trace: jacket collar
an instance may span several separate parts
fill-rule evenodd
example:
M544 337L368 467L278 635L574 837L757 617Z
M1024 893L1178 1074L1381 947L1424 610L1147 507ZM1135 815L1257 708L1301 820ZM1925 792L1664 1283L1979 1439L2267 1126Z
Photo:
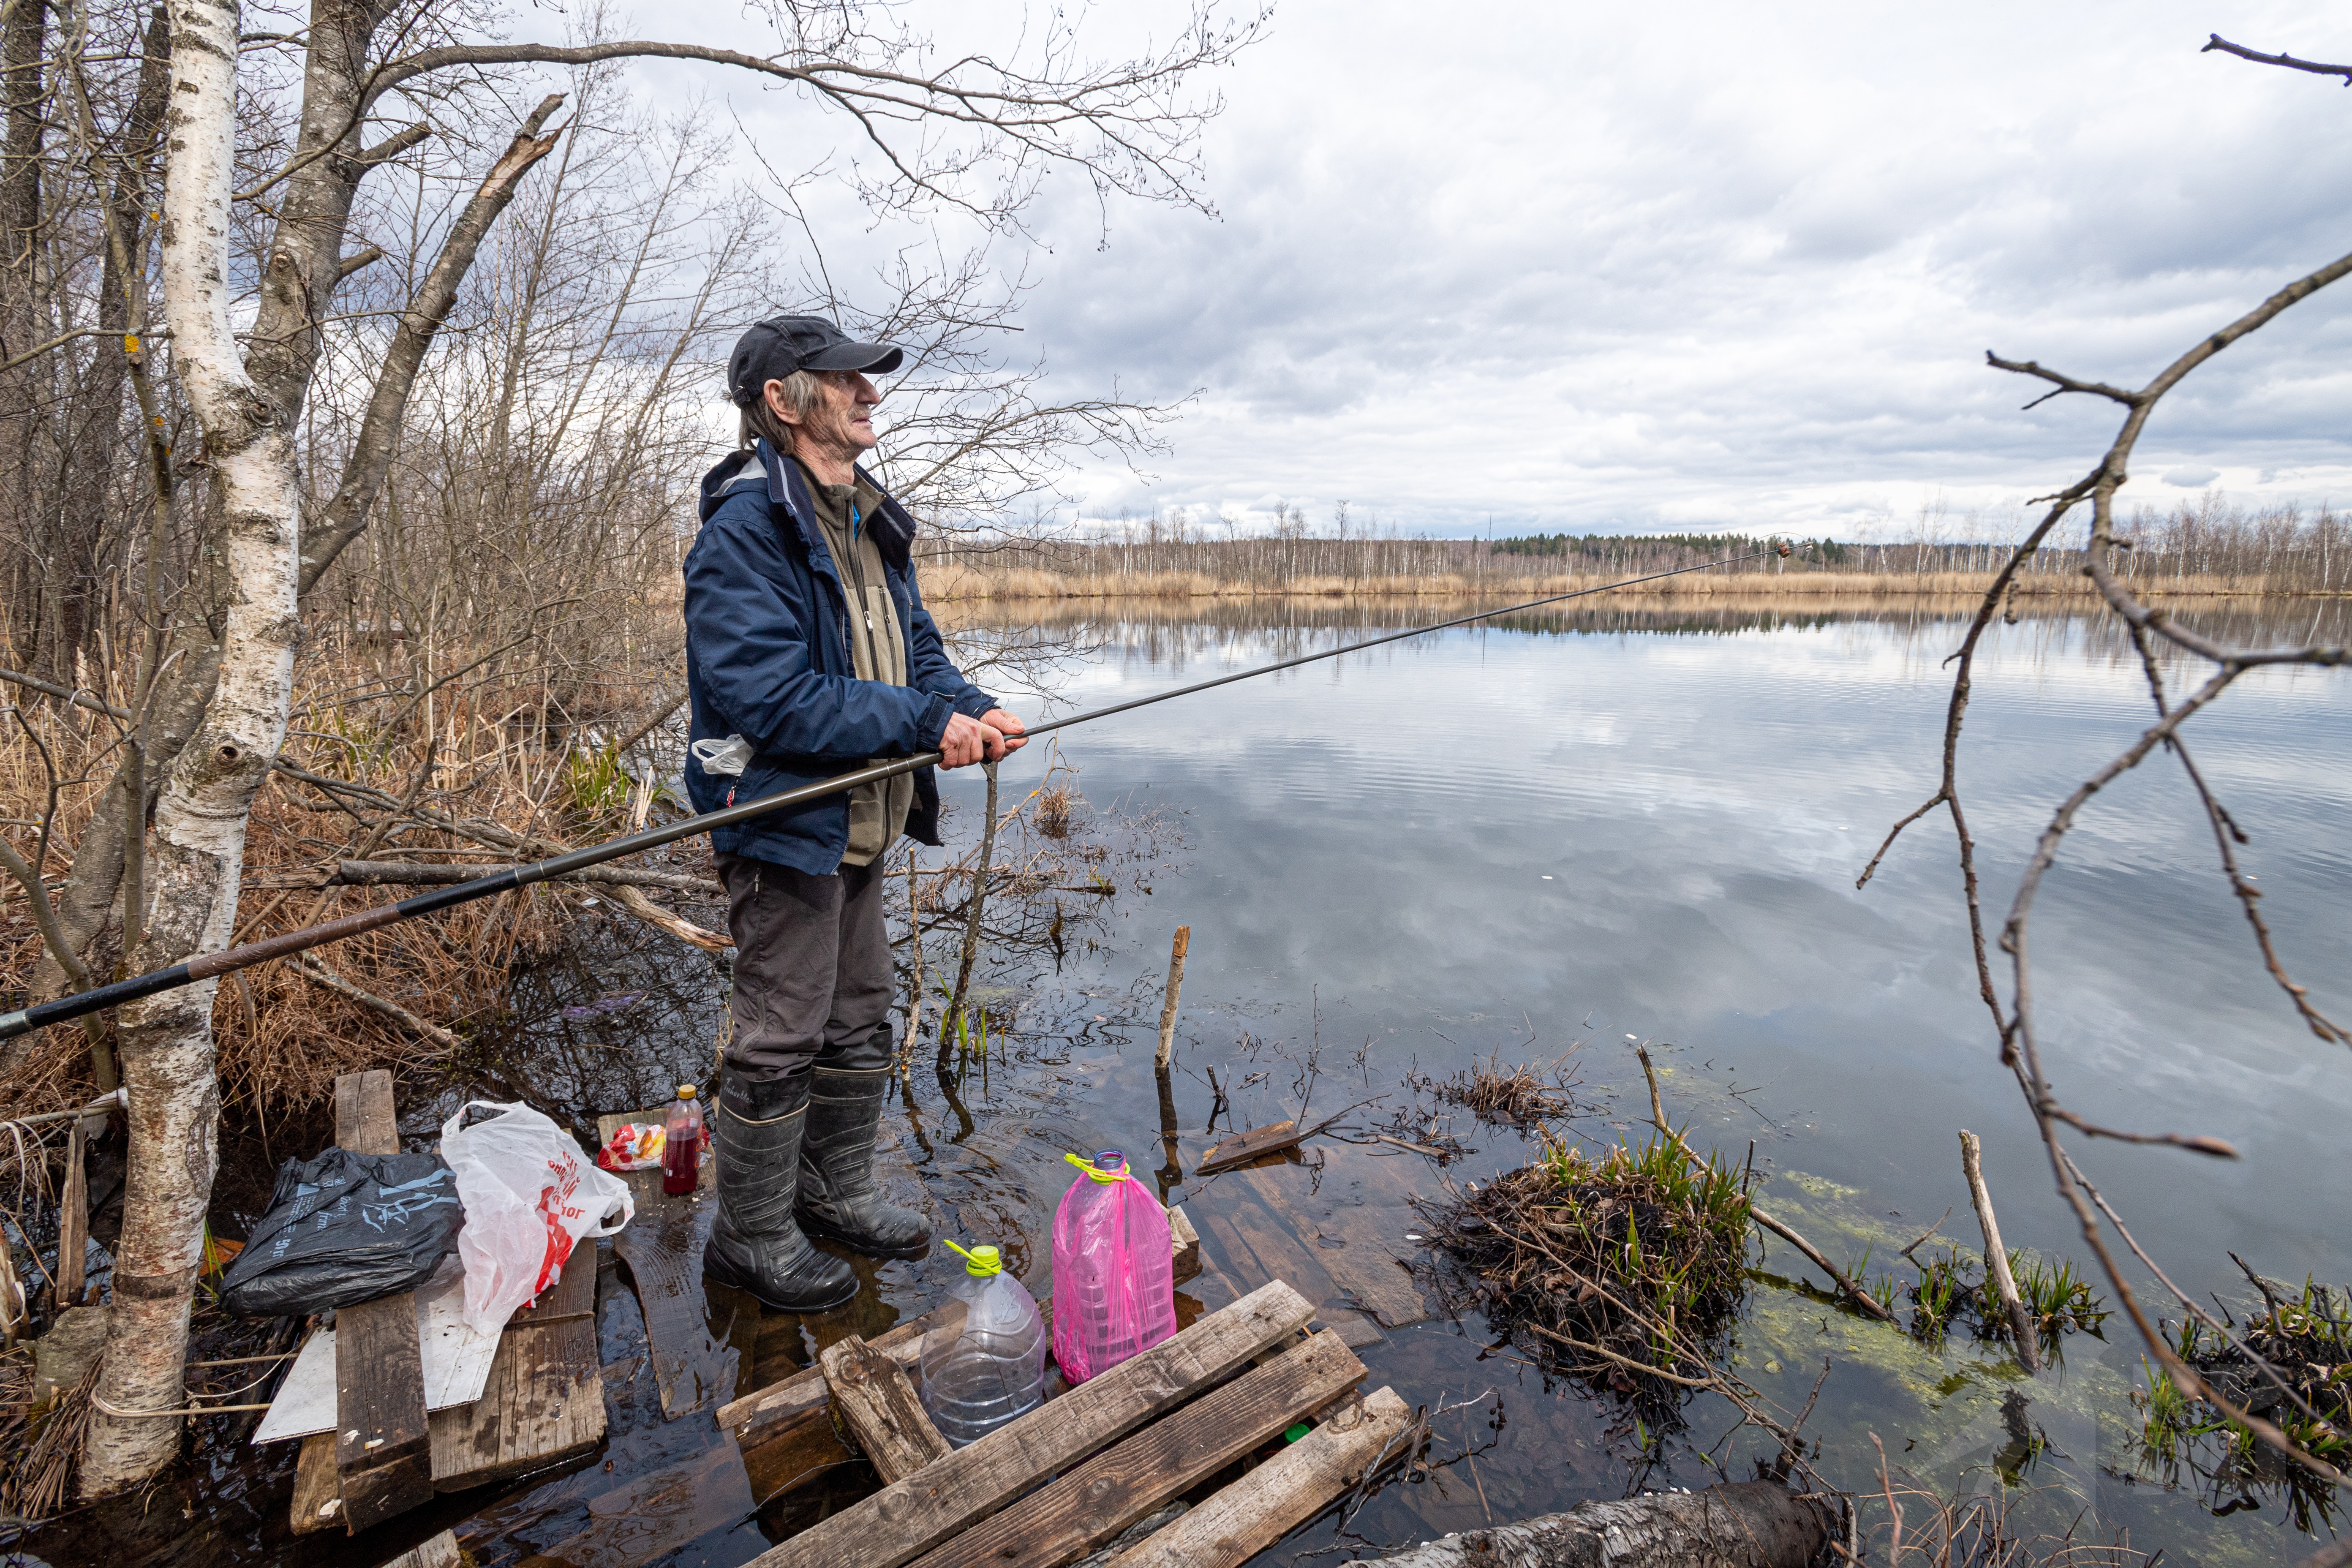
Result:
M762 437L758 443L755 452L766 473L769 500L772 505L783 507L791 513L805 544L814 545L820 538L814 506L799 465L784 458ZM908 568L915 529L911 517L864 468L854 467L856 477L872 487L882 501L875 515L866 522L887 564L903 572Z

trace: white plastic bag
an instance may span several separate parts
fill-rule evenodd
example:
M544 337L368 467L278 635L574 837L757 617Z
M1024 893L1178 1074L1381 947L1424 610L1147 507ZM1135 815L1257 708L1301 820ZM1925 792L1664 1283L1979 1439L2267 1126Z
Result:
M705 739L693 742L688 750L707 774L717 776L738 776L743 773L754 752L750 742L740 734L730 734L723 741Z
M499 1333L517 1310L554 1283L577 1241L616 1233L633 1217L633 1200L625 1182L596 1168L558 1124L526 1104L467 1101L444 1124L440 1152L454 1171L467 1218L457 1240L465 1272L465 1319L478 1332ZM467 1127L467 1112L478 1108L496 1114Z

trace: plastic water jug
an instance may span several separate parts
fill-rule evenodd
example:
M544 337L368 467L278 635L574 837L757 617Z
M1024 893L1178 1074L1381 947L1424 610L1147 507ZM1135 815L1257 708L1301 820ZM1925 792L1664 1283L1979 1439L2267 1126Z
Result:
M1074 1386L1175 1334L1171 1233L1167 1212L1129 1171L1121 1151L1103 1150L1091 1163L1074 1154L1065 1156L1083 1173L1061 1200L1053 1228L1054 1285L1053 1344L1055 1359L1066 1379Z
M943 1312L943 1322L926 1332L920 1353L920 1399L939 1433L954 1447L961 1447L1042 1404L1047 1334L1034 1299L1017 1279L1003 1271L998 1248L985 1245L966 1251L950 1241L945 1244L966 1258L966 1277L950 1294L964 1310Z

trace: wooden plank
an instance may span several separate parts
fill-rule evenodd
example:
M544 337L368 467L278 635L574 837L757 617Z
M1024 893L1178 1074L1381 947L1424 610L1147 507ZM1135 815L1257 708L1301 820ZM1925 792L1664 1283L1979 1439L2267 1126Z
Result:
M632 1189L635 1218L615 1239L615 1254L626 1266L640 1305L665 1418L672 1420L698 1409L719 1391L709 1372L725 1348L712 1341L706 1320L698 1226L709 1208L716 1161L704 1161L695 1194L672 1198L663 1194L661 1170L618 1173ZM662 1123L667 1115L667 1108L600 1116L597 1137L604 1145L625 1121Z
M1323 1333L1165 1417L921 1557L917 1568L1058 1568L1144 1517L1168 1500L1225 1466L1361 1380L1365 1368L1336 1334Z
M474 1403L481 1397L501 1340L499 1334L478 1334L463 1319L464 1273L461 1260L453 1253L444 1258L433 1277L409 1297L415 1305L427 1414ZM336 1331L329 1327L316 1331L302 1348L251 1441L269 1443L335 1429L337 1418Z
M1401 1253L1402 1231L1410 1214L1402 1208L1334 1202L1319 1222L1301 1215L1291 1202L1297 1184L1279 1170L1266 1169L1242 1173L1235 1180L1247 1186L1272 1215L1282 1230L1307 1241L1324 1233L1344 1244L1337 1247L1317 1247L1313 1256L1338 1289L1344 1290L1358 1307L1373 1314L1383 1326L1393 1329L1423 1321L1430 1315Z
M730 1402L716 1413L719 1426L733 1430L748 1453L779 1441L811 1423L829 1425L830 1398L822 1369L811 1366ZM885 1354L912 1378L918 1369L922 1336L962 1308L952 1300L930 1312L895 1327L867 1342L869 1349ZM1205 1263L1201 1237L1181 1205L1170 1207L1173 1282L1181 1284L1200 1277ZM1050 1331L1051 1300L1039 1302L1040 1312Z
M335 1081L336 1142L349 1152L373 1156L400 1152L392 1075L386 1070L340 1075Z
M355 1533L431 1499L429 1434L415 1299L406 1292L338 1310L336 1326L336 1457L345 1527ZM382 1070L340 1076L335 1088L337 1143L355 1152L378 1156L400 1152L391 1073Z
M413 1549L383 1563L381 1568L459 1568L463 1560L453 1531L444 1531Z
M1339 1334L1350 1349L1359 1350L1383 1342L1385 1337L1374 1321L1361 1312L1349 1309L1336 1309L1326 1306L1322 1315L1323 1323Z
M499 1342L481 1397L468 1405L434 1412L430 1418L430 1470L436 1491L465 1489L550 1466L593 1449L605 1435L607 1417L593 1312L595 1284L593 1245L576 1250L553 1288L517 1314Z
M1339 1288L1323 1267L1325 1254L1301 1235L1297 1217L1263 1202L1250 1202L1250 1194L1263 1195L1252 1179L1265 1173L1244 1172L1237 1179L1234 1202L1227 1204L1224 1215L1257 1258L1266 1278L1285 1279L1318 1304L1339 1304Z
M771 1500L838 1466L856 1463L859 1457L851 1451L829 1421L819 1419L786 1428L754 1446L744 1447L743 1460L755 1506L764 1507Z
M1182 1284L1198 1276L1202 1269L1201 1239L1197 1230L1180 1204L1168 1208L1171 1237L1172 1262L1172 1283Z
M320 1432L302 1440L297 1462L289 1514L290 1530L297 1535L312 1533L340 1523L340 1479L335 1462L335 1439L331 1432Z
M771 1440L811 1419L823 1419L829 1406L829 1394L822 1367L812 1366L727 1404L716 1413L719 1426L732 1430L747 1448ZM937 1310L896 1327L868 1342L868 1349L886 1354L902 1369L919 1366L921 1340L932 1326L944 1322L950 1312L963 1310L962 1302L951 1300Z
M950 1453L950 1446L931 1423L905 1372L889 1354L873 1350L855 1333L824 1349L819 1362L834 1405L862 1451L886 1484L901 1479Z
M898 1568L1034 1487L1041 1479L1128 1435L1203 1385L1227 1377L1260 1349L1296 1331L1313 1316L1313 1307L1286 1285L1276 1280L1163 1342L1108 1370L1072 1391L804 1531L754 1560L762 1568Z
M717 1445L681 1463L630 1479L585 1501L590 1521L580 1532L523 1561L534 1568L632 1568L665 1556L711 1531L738 1525L755 1510L742 1456L731 1438L722 1435Z
M84 1130L78 1120L68 1133L64 1185L60 1200L57 1274L52 1315L78 1304L85 1283L89 1215Z
M1294 1120L1286 1119L1228 1137L1204 1153L1195 1170L1196 1177L1213 1174L1295 1145L1301 1137Z
M1391 1388L1384 1387L1341 1409L1307 1435L1116 1558L1108 1568L1235 1568L1271 1545L1360 1481L1368 1467L1378 1461L1411 1417L1409 1408Z

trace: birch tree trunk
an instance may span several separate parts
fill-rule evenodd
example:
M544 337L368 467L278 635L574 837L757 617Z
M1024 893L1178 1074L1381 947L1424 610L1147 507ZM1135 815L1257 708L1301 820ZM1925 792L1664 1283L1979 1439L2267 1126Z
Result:
M247 376L229 325L228 254L238 14L236 0L173 0L173 38L161 274L173 364L201 427L220 519L214 537L227 593L216 693L198 729L173 762L157 802L136 971L157 969L224 946L232 931L250 803L282 741L288 719L295 637L299 525L293 449L278 407ZM114 1308L79 1479L85 1499L116 1492L143 1481L177 1456L182 1422L173 1413L183 1406L185 1342L205 1215L216 1163L217 1089L210 1025L214 985L205 982L131 1005L121 1013L121 1047L131 1131L130 1171L113 1283Z

